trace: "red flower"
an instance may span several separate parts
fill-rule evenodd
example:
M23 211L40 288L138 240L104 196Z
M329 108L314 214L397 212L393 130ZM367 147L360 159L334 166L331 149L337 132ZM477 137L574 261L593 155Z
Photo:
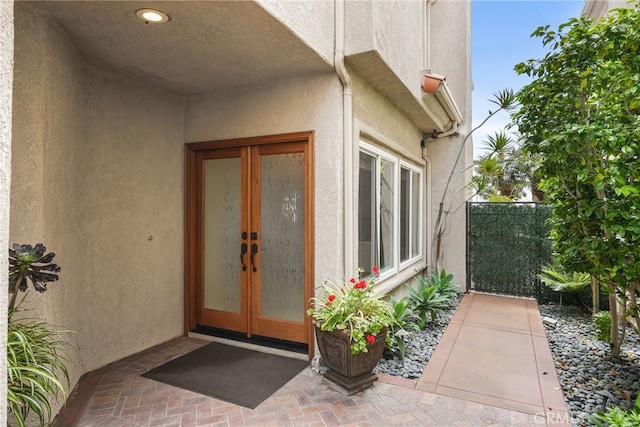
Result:
M361 281L357 283L354 285L354 289L365 289L367 285L366 281L365 280L361 280Z
M377 276L379 276L380 275L380 271L379 267L375 266L373 266L372 269L373 273Z
M356 279L355 278L351 278L350 281L351 283L355 284L356 283Z
M336 296L337 295L332 294L328 296L328 301L324 304L327 306L328 306L335 300Z
M366 339L369 342L367 343L373 344L375 342L376 338L374 335L367 334Z

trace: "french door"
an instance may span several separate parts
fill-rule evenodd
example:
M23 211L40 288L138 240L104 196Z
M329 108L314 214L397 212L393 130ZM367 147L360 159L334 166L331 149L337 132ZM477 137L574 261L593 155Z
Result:
M187 144L187 201L186 324L189 331L200 325L237 332L250 337L255 335L309 344L311 327L305 313L312 290L312 171L311 152L312 132L255 138Z

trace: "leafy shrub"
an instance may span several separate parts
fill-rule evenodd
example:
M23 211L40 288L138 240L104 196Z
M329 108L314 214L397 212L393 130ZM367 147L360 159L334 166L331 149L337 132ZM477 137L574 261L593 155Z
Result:
M566 292L571 293L577 293L581 291L592 282L588 273L574 272L566 272L560 268L549 266L545 266L541 268L541 272L538 277L542 283L551 289L556 292L560 292L560 305L562 305L562 294Z
M488 198L488 202L511 202L513 201L510 197L501 195L493 195Z
M588 419L595 425L599 427L603 427L607 426L612 427L635 427L640 426L640 395L638 395L633 408L630 412L625 411L618 407L611 407L605 412L599 411Z
M547 266L542 268L541 267L541 272L538 276L539 278L545 285L558 292L578 292L580 291L590 284L590 276L588 273L574 272L569 273L557 268Z
M55 256L53 252L46 253L46 248L41 242L34 246L15 244L9 250L8 291L11 296L8 307L7 352L7 410L20 427L24 427L27 419L32 412L37 416L40 426L47 425L51 417L51 401L61 393L66 396L63 385L57 375L62 375L68 381L68 373L65 363L69 361L63 349L67 344L62 336L70 331L54 330L45 322L28 319L16 319L20 304L16 304L18 292L26 292L29 288L29 281L37 292L46 292L48 282L57 281L60 267L52 262Z
M9 413L13 415L19 426L24 427L26 419L31 412L35 413L39 420L39 425L45 425L51 415L51 398L57 398L58 394L66 395L63 385L56 375L62 374L68 383L68 374L65 364L69 360L61 348L67 345L62 336L70 331L54 331L45 323L33 320L12 320L18 308L9 309L8 319L7 354L7 402Z
M611 322L611 313L608 311L601 311L593 315L593 321L596 327L596 338L606 342L610 342Z

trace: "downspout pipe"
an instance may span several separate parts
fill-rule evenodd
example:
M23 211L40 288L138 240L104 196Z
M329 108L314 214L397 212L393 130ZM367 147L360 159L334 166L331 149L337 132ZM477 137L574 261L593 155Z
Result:
M353 201L354 187L352 167L353 163L353 115L352 92L352 82L344 64L345 34L345 0L335 0L335 42L334 67L343 87L343 170L344 228L344 277L354 272L353 250L354 246L354 210Z
M446 137L458 134L458 125L461 124L457 121L453 120L452 119L450 128L446 131L439 133L437 133L437 138L437 139ZM432 139L436 139L436 138L432 138Z
M431 163L425 155L425 149L430 139L425 134L421 144L421 154L425 164L425 186L424 193L426 197L425 201L426 213L426 226L424 227L426 234L425 239L426 243L425 248L426 260L431 260L432 219L431 208L432 204L431 195ZM425 0L423 4L424 13L423 34L423 46L424 50L423 59L423 65L422 69L429 73L431 72L431 7L433 0ZM422 273L425 278L427 276L427 269ZM429 268L428 261L427 262L427 268Z

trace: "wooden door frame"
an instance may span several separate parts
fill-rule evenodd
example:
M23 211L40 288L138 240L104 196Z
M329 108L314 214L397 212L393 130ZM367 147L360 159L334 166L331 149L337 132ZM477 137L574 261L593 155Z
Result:
M305 312L311 306L309 300L313 296L314 270L314 176L314 131L309 131L301 132L234 139L219 140L189 143L185 143L185 203L184 256L184 323L183 332L186 337L196 326L196 286L197 280L196 261L198 253L202 253L204 247L197 247L197 221L203 214L197 207L198 194L196 194L197 170L196 166L198 153L207 150L231 147L241 147L292 142L302 142L306 144L305 157L305 229L304 233L307 244L305 252L305 308ZM313 354L313 329L311 319L305 315L305 330L307 334L306 340L309 354Z

